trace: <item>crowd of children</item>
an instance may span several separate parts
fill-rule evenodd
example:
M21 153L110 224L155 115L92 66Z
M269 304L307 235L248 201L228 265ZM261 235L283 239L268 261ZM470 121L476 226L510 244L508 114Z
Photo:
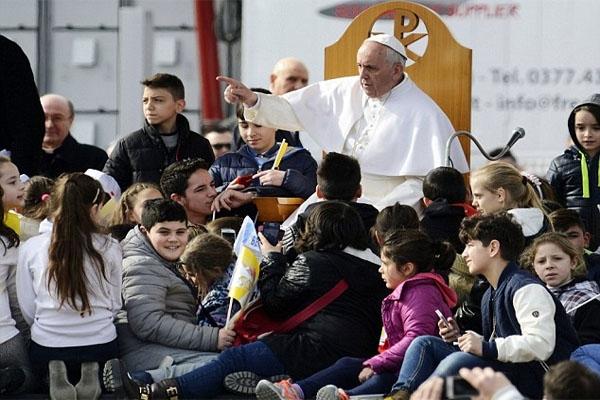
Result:
M47 391L53 399L98 398L103 391L116 391L118 398L212 398L228 390L255 394L260 399L345 399L358 395L385 395L394 400L439 390L439 379L460 374L479 382L493 377L486 368L505 374L498 380L530 398L541 398L545 389L561 393L543 378L549 368L571 358L587 373L600 375L600 263L596 248L600 238L598 163L600 148L600 94L574 107L568 122L573 145L553 161L547 177L550 184L505 162L494 162L471 172L469 191L461 174L451 167L434 168L423 180L423 216L412 207L397 203L379 210L362 202L361 169L356 158L332 152L324 156L319 168L305 149L286 148L274 140L275 131L244 120L243 106L237 107L240 130L247 145L214 161L194 153L207 151L206 143L196 140L180 113L185 104L181 82L163 73L143 81L146 126L120 141L103 174L68 173L54 179L35 175L23 183L17 167L6 157L0 155L0 258L0 394ZM255 194L235 178L250 175L255 185L281 187L306 200L316 184L316 202L302 209L279 243L271 244L259 232L261 259L257 288L266 314L283 321L323 298L343 281L346 288L290 331L267 335L249 344L234 346L236 333L227 320L241 305L230 302L229 287L238 260L232 246L243 220L225 211L243 211ZM252 378L247 388L231 388L224 384L228 375L243 373ZM104 184L107 179L124 191L120 196Z

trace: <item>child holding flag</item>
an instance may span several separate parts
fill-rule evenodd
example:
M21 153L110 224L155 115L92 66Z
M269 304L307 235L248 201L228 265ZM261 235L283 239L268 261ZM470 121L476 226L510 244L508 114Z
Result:
M317 182L316 175L317 163L308 151L303 148L288 146L285 140L281 143L276 142L276 128L257 125L246 121L243 114L243 106L239 103L236 111L240 135L246 144L237 151L224 154L213 163L209 171L214 180L217 190L221 192L215 200L215 209L220 212L222 208L229 210L241 207L252 202L254 193L241 191L246 187L251 186L270 194L275 193L282 197L299 197L306 199L314 193ZM242 207L237 213L246 215ZM244 182L245 176L249 179Z
M229 293L228 289L234 269L235 261L231 244L225 239L219 235L211 233L202 233L191 240L187 245L181 257L182 266L186 276L197 289L198 293L197 297L198 301L197 321L199 326L225 327L229 301Z
M380 260L367 248L368 237L358 212L344 202L328 201L318 205L308 218L300 240L298 257L289 266L281 250L281 243L273 246L259 233L263 257L258 286L265 310L274 317L285 319L295 314L326 294L343 279L349 287L338 297L314 315L287 333L268 335L255 342L225 350L216 359L184 375L147 385L140 385L131 379L120 360L116 359L110 361L104 371L104 380L106 388L116 391L118 398L140 398L153 399L177 396L193 398L214 398L223 393L222 382L226 375L240 371L247 371L264 376L287 374L297 381L325 368L344 356L368 357L376 352L382 326L380 310L381 301L388 293L378 271Z

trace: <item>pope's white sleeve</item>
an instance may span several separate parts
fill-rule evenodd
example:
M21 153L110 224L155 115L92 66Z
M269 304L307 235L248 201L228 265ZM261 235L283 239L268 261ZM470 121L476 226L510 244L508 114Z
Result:
M259 97L259 101L254 107L250 108L245 107L244 112L244 119L255 124L291 131L296 131L305 130L302 124L299 120L290 104L285 98L279 96L256 93Z

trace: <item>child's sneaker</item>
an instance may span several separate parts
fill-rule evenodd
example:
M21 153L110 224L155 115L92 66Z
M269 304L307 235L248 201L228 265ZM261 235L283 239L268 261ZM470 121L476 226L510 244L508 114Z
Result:
M303 400L298 391L293 385L291 379L283 380L277 383L273 383L267 380L263 380L259 381L256 387L256 397L260 400Z
M321 388L318 392L316 396L316 400L350 400L350 397L342 389L338 389L335 385L328 385Z

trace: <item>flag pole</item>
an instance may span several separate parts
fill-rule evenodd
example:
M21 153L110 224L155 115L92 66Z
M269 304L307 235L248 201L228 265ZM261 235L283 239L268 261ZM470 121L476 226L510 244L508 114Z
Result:
M227 328L231 328L229 326L231 315L233 303L234 298L230 297L230 300L227 315L225 327Z

